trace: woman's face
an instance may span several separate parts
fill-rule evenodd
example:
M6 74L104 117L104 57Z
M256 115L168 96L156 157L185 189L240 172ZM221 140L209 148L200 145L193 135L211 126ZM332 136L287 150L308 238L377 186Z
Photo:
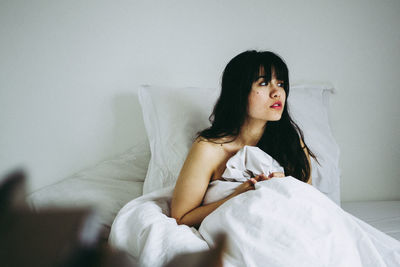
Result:
M274 71L272 71L272 80L268 83L265 78L263 70L260 70L260 74L258 78L252 85L251 91L249 95L248 101L248 116L249 118L267 121L276 121L280 120L285 105L286 93L283 87L283 81L276 79Z

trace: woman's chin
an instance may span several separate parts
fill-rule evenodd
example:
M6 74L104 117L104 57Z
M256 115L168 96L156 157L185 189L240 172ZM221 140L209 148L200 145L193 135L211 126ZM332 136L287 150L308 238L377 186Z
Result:
M281 116L277 116L273 118L271 118L267 121L279 121L281 118Z

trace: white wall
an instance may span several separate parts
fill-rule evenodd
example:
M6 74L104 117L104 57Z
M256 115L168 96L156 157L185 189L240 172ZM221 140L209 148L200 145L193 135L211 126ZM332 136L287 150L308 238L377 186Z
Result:
M34 190L57 181L92 164L121 152L146 137L136 92L139 84L160 84L174 86L218 86L221 73L228 60L240 52L249 49L271 50L280 54L288 63L291 80L331 81L339 92L331 98L333 133L341 149L342 200L387 200L400 199L400 111L397 103L400 98L399 82L400 58L400 1L227 1L148 1L10 1L1 0L0 7L0 174L16 166L25 166L30 174L30 189Z

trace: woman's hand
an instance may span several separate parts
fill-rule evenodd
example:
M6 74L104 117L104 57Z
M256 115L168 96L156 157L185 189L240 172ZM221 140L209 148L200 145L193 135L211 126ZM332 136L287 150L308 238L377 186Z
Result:
M281 172L274 172L272 173L268 176L268 180L272 178L278 177L276 178L281 178L285 177L285 174Z
M257 182L267 180L274 178L281 178L285 177L284 173L280 172L274 172L267 176L264 174L259 175L255 177L251 178L237 187L233 193L234 196L236 196L249 190L254 190L255 188L254 186Z
M253 190L255 189L254 185L259 181L269 180L268 179L268 177L266 175L262 174L255 177L251 178L237 187L233 193L234 196L236 196L249 190Z

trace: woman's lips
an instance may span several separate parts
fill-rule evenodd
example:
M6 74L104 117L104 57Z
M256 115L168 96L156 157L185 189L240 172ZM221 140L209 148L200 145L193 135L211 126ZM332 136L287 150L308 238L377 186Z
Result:
M282 109L282 102L279 101L270 106L270 108L272 108L278 110Z

